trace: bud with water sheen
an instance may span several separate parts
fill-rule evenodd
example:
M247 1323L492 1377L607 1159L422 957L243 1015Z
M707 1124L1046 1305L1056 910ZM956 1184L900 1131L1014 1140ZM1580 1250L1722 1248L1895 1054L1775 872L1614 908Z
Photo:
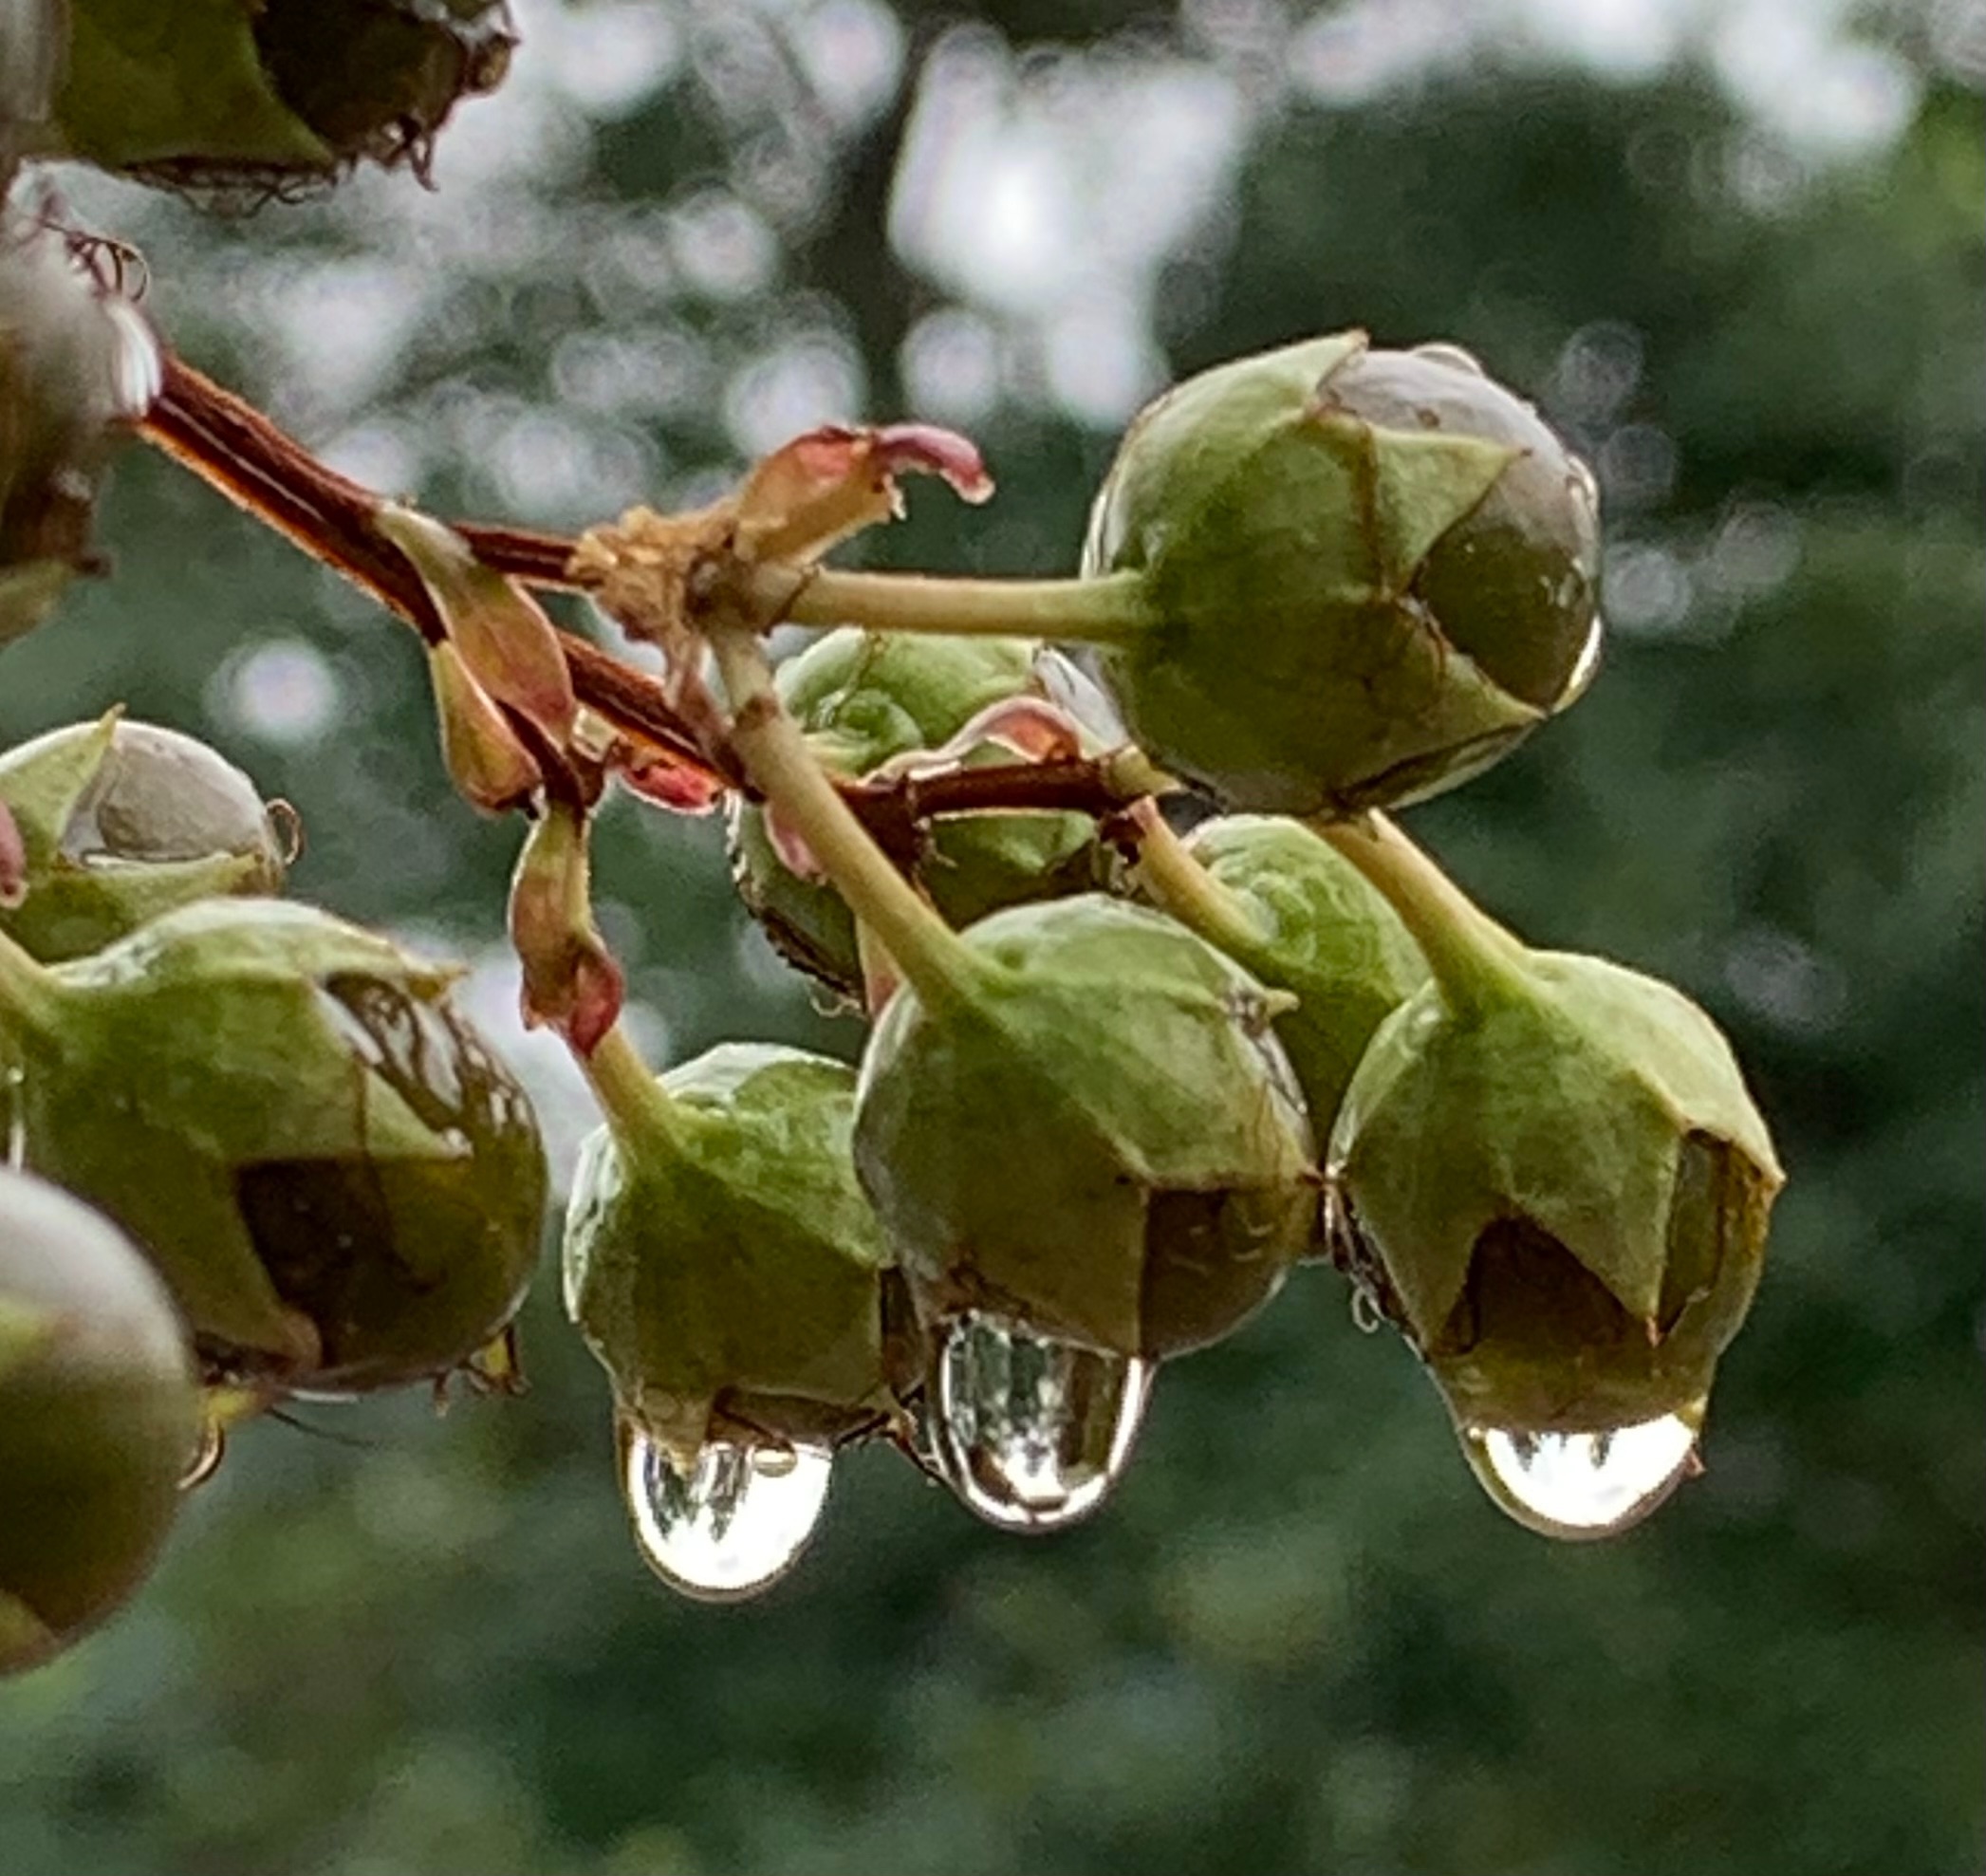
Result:
M598 1130L585 1144L567 1207L564 1256L566 1308L612 1379L619 1411L690 1473L706 1442L823 1448L881 1424L892 1407L882 1280L890 1261L878 1223L856 1180L849 1147L855 1076L845 1065L789 1048L732 1043L663 1076L673 1113L666 1138Z
M1377 352L1352 331L1210 369L1168 392L1136 418L1096 499L1082 567L1086 576L1136 572L1153 622L1100 652L1100 672L1141 746L1164 767L1206 784L1233 807L1299 814L1355 811L1431 795L1484 769L1581 692L1597 658L1598 509L1591 474L1524 402L1453 346Z
M1302 1087L1315 1128L1327 1132L1364 1049L1383 1018L1428 980L1426 961L1391 907L1352 864L1300 823L1279 817L1234 815L1203 821L1186 839L1187 849L1220 889L1234 896L1257 937L1223 936L1214 940L1270 988L1290 994L1296 1003L1276 1019L1275 1028Z
M0 1676L35 1665L54 1655L127 1601L149 1571L177 1509L180 1481L199 1446L201 1412L191 1349L168 1294L142 1255L110 1221L58 1188L19 1172L0 1167Z
M285 1388L357 1392L441 1375L457 1367L505 1328L520 1303L539 1250L548 1178L536 1123L517 1081L448 999L455 973L315 909L270 901L213 900L169 914L105 950L49 970L42 1015L9 1033L28 1163L102 1207L147 1248L194 1328L208 1373Z
M288 867L284 848L269 808L248 776L205 744L171 729L120 718L114 712L97 722L54 730L0 755L0 801L11 810L25 850L27 897L15 910L0 910L0 925L38 958L51 963L98 950L168 910L213 896L268 896L281 891Z
M40 154L69 157L153 181L201 191L280 192L330 181L359 160L424 166L434 138L461 100L495 89L506 73L516 36L502 0L68 0L69 45Z
M900 758L944 746L981 711L1012 698L1042 693L1032 644L1025 641L872 634L847 627L828 634L779 667L780 697L824 762L838 774L859 779ZM919 878L949 923L963 925L1005 906L1094 886L1100 864L1092 822L1083 814L1032 812L946 817L935 825ZM843 992L853 994L863 981L853 913L828 883L798 877L774 851L762 808L734 797L731 816L732 868L741 897L788 961ZM983 759L1011 762L1017 757L989 743Z
M1271 1295L1312 1236L1317 1200L1309 1125L1288 1061L1271 1030L1279 1002L1235 964L1174 921L1142 908L1089 895L997 913L962 935L991 967L961 994L933 1006L906 987L888 1004L864 1053L856 1130L856 1164L927 1320L978 1314L1027 1325L1035 1334L1122 1357L1162 1357L1208 1345L1228 1333Z
M1328 1161L1349 1230L1351 1263L1420 1353L1461 1425L1530 1436L1599 1434L1680 1415L1699 1420L1718 1357L1740 1327L1759 1279L1770 1205L1784 1177L1724 1037L1703 1012L1673 988L1599 958L1544 953L1529 955L1525 987L1463 1018L1428 986L1383 1024L1349 1087L1332 1137Z

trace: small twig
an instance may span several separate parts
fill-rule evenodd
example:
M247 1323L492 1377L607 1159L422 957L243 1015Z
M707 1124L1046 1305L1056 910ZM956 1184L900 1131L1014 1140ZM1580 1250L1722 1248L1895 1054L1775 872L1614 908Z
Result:
M164 354L163 389L139 427L147 439L318 560L355 583L433 642L445 631L416 568L372 525L382 498L324 464L248 402L213 381L169 351ZM669 704L658 682L574 635L561 632L561 642L579 697L623 734L707 774L714 767ZM499 528L473 528L461 530L484 563L538 585L562 585L564 561L572 545L555 537Z
M1066 758L959 769L933 776L899 775L881 780L841 782L841 793L872 836L901 865L909 866L922 850L921 828L932 820L975 812L1005 811L1078 812L1106 820L1140 796L1119 783L1107 758Z
M445 630L417 569L372 525L382 497L328 467L257 409L165 349L162 391L139 427L146 439L316 559L347 578L434 642ZM933 818L979 811L1075 811L1108 819L1135 798L1105 760L1071 759L982 767L921 778L912 776L841 785L851 808L893 855L915 853L917 827ZM560 631L560 641L579 698L623 734L735 789L747 786L728 752L706 751L655 679L577 635ZM575 543L558 535L497 525L451 523L483 564L535 588L572 589L566 567Z
M568 576L566 568L576 543L558 535L494 525L457 521L453 526L485 565L530 585L542 588L580 590L579 584Z

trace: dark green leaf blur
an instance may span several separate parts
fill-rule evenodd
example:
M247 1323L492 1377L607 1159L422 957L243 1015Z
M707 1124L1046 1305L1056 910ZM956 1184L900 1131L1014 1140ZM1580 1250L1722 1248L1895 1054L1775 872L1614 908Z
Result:
M1451 338L1530 395L1594 460L1607 499L1609 656L1591 696L1491 775L1410 818L1472 891L1535 942L1600 951L1680 981L1731 1031L1790 1168L1759 1305L1723 1366L1700 1481L1616 1542L1554 1548L1492 1510L1457 1456L1438 1399L1389 1336L1360 1334L1336 1277L1308 1270L1237 1339L1165 1370L1137 1465L1092 1526L1039 1542L985 1531L886 1451L856 1455L803 1569L758 1605L709 1610L674 1600L637 1561L615 1492L606 1382L564 1324L550 1265L525 1318L529 1399L318 1406L242 1431L137 1605L88 1644L0 1691L0 1868L14 1876L1102 1876L1143 1870L1423 1876L1962 1876L1981 1856L1981 850L1986 832L1981 539L1986 33L1974 8L1545 4L1121 5L536 0L504 89L463 105L437 145L433 180L364 175L326 200L227 218L76 169L55 172L72 215L145 250L161 329L353 474L447 512L569 529L640 500L698 500L753 454L824 418L919 415L973 433L1002 486L983 511L927 487L871 558L944 569L1067 572L1122 419L1167 378L1249 348L1356 324L1388 344ZM517 830L473 817L445 786L413 637L166 461L134 447L116 465L99 530L115 566L0 658L0 743L112 704L208 736L303 813L295 892L475 960L473 1007L510 1036L565 1156L589 1114L555 1044L515 1034L500 898ZM603 915L659 1060L746 1036L857 1049L854 1027L819 1016L732 901L717 827L618 803L596 859Z

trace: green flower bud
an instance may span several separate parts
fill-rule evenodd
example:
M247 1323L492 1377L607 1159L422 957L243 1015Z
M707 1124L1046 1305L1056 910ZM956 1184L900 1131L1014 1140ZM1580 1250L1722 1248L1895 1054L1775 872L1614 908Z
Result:
M178 909L100 953L43 971L0 937L0 1053L14 1058L16 1109L30 1164L102 1208L146 1246L191 1323L209 1376L302 1390L356 1392L442 1375L463 1365L510 1321L538 1255L547 1177L536 1124L518 1083L446 997L453 974L315 909L274 901L216 900Z
M744 1444L828 1446L880 1424L891 1408L882 1277L890 1261L878 1223L856 1180L849 1146L856 1075L845 1065L789 1048L725 1044L660 1078L667 1099L657 1126L634 1135L603 1126L585 1142L567 1207L564 1256L566 1310L612 1379L619 1408L688 1469L708 1439Z
M288 865L279 828L250 778L203 743L166 728L124 720L114 711L99 721L52 731L0 755L0 802L11 809L26 856L27 899L12 912L0 910L0 925L37 958L51 963L97 950L176 906L220 895L261 896L281 892Z
M0 203L0 649L43 621L70 577L97 566L90 543L95 501L107 460L131 421L147 408L158 387L158 357L150 328L131 302L90 268L87 246L30 216L12 214Z
M961 936L993 969L974 972L940 1002L900 990L872 1034L863 1067L855 1139L857 1167L927 1320L979 1314L1026 1325L1035 1335L1124 1358L1163 1357L1216 1342L1268 1299L1311 1237L1317 1204L1309 1127L1287 1060L1270 1027L1282 1003L1234 963L1181 926L1144 909L1088 895L994 914Z
M266 71L280 99L346 163L364 158L389 167L404 160L424 169L432 141L460 101L495 91L506 77L517 39L504 0L264 0L255 22L255 42Z
M1383 1018L1428 980L1427 963L1391 906L1355 866L1298 822L1276 817L1235 815L1204 820L1183 842L1184 851L1203 872L1175 884L1151 857L1135 877L1158 904L1234 958L1264 984L1295 999L1274 1021L1317 1129L1327 1130L1368 1043Z
M850 628L830 632L781 666L776 678L782 701L826 766L845 776L858 779L919 752L941 749L984 710L1013 698L1041 695L1030 643L1023 641L871 634ZM1007 905L1079 891L1097 883L1100 854L1091 819L1072 812L953 815L936 823L919 876L948 922L962 926ZM730 827L733 877L742 899L788 960L843 993L854 994L862 980L854 916L826 882L800 877L776 850L763 808L733 797ZM1013 752L990 741L963 757L967 764L1015 761Z
M1698 1423L1718 1357L1740 1327L1758 1281L1771 1203L1784 1176L1724 1037L1701 1011L1673 988L1596 957L1530 953L1464 1015L1429 985L1383 1023L1350 1084L1332 1136L1329 1161L1354 1269L1420 1352L1465 1432L1520 1437L1603 1436L1677 1416Z
M326 181L361 159L425 168L434 138L461 98L493 90L505 75L515 40L503 0L69 0L70 42L44 154L65 156L180 188L280 190Z
M191 1352L172 1302L142 1254L107 1220L58 1188L0 1167L0 1675L37 1665L128 1601L151 1568L179 1504L179 1482L198 1451L202 1421Z
M1525 404L1453 346L1376 353L1353 331L1219 366L1174 388L1136 419L1096 500L1082 568L1088 577L1135 572L1151 621L1103 647L1100 669L1140 742L1162 766L1205 783L1233 806L1293 813L1347 812L1432 794L1486 767L1582 690L1597 657L1598 508L1591 475Z

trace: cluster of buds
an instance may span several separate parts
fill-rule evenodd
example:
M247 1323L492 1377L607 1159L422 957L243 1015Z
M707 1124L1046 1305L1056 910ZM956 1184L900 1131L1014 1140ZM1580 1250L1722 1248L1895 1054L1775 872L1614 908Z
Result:
M192 738L113 716L42 736L0 759L0 808L9 858L0 924L0 1131L15 1171L0 1172L0 1668L40 1661L135 1589L170 1521L181 1486L217 1457L225 1428L296 1395L352 1395L416 1383L439 1386L457 1371L502 1385L509 1376L508 1330L540 1252L548 1176L536 1122L513 1074L452 1003L455 973L312 907L270 897L286 883L286 824L239 771Z
M448 771L470 804L528 820L509 905L528 1021L556 1030L587 1074L606 1120L583 1151L564 1222L565 1307L608 1376L618 1481L643 1557L680 1591L734 1600L784 1574L813 1532L841 1450L886 1440L1001 1529L1048 1532L1094 1512L1126 1468L1160 1367L1234 1333L1308 1261L1336 1265L1427 1370L1493 1499L1540 1532L1583 1537L1627 1529L1693 1469L1716 1366L1752 1301L1780 1168L1727 1045L1680 993L1602 959L1531 951L1473 905L1383 813L1483 770L1583 692L1599 658L1593 480L1528 406L1452 346L1380 351L1351 332L1219 367L1171 391L1133 424L1099 492L1076 575L1012 583L838 571L826 551L897 511L902 472L934 473L976 502L992 486L965 440L925 428L820 431L780 450L710 508L597 527L548 568L664 659L657 712L631 728L510 567L463 531L382 502L365 514L367 579L394 567L426 649ZM248 780L197 743L111 715L0 756L0 1092L19 1157L53 1187L0 1179L0 1389L23 1390L22 1477L95 1467L130 1421L128 1514L0 1561L0 1647L36 1659L130 1591L162 1531L195 1431L287 1397L510 1372L506 1330L531 1272L547 1193L537 1132L518 1085L450 1002L451 973L322 912L279 901L291 843ZM591 916L589 831L614 789L677 812L727 807L734 882L778 949L869 1022L859 1063L735 1043L658 1076L627 1038L622 975ZM66 1232L128 1285L131 1399L100 1385L84 1345L8 1328L57 1316L36 1247ZM764 641L781 622L833 628L775 670ZM74 1452L47 1429L73 1393Z

